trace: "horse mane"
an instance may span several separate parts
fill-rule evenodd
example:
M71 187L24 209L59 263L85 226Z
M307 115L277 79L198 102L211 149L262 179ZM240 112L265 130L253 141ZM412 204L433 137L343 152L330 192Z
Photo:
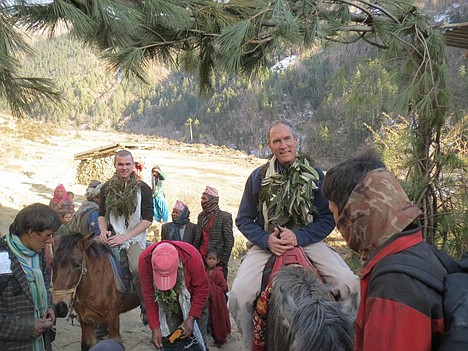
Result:
M352 319L344 313L339 303L330 298L328 290L324 284L320 282L317 276L311 271L295 265L288 265L278 271L273 281L270 300L267 327L267 344L269 350L288 350L300 351L304 350L337 351L344 351L353 350L354 329Z
M73 233L69 235L65 234L64 233L61 237L59 245L54 254L60 256L74 249L78 244L78 242L84 238L80 233ZM100 260L103 258L107 257L108 254L112 254L111 249L106 245L104 245L93 239L88 248L85 250L88 255L97 259Z

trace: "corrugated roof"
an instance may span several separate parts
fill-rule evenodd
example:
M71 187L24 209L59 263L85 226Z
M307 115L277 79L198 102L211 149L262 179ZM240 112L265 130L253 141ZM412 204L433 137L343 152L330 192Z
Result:
M447 46L466 49L468 50L468 23L459 23L455 24L454 23L450 24L446 24L439 27L439 29L443 30L446 43Z

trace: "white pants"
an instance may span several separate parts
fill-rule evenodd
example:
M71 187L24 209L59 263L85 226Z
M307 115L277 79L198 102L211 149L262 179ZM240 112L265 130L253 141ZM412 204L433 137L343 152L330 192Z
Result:
M230 312L237 324L238 329L243 336L246 351L252 350L252 338L253 318L252 320L253 303L255 299L260 292L263 270L272 253L255 245L249 249L243 259L233 283L229 296L228 305ZM359 291L359 280L339 254L322 241L317 243L308 245L303 248L307 256L312 259L314 265L324 278L332 293L336 296L343 298L353 292Z

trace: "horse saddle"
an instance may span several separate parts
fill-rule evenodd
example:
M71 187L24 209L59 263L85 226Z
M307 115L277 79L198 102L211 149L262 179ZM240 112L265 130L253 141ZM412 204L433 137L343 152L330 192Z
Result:
M321 275L315 267L312 262L307 256L301 246L297 246L289 250L280 256L272 255L267 262L263 271L262 279L261 290L262 291L271 283L275 273L282 267L286 265L295 264L299 265L305 268L310 269L319 277L322 282L325 281Z
M119 293L124 294L130 289L129 271L128 274L124 274L124 269L121 264L115 257L114 255L110 254L108 256L113 272L114 277L114 281L116 289Z

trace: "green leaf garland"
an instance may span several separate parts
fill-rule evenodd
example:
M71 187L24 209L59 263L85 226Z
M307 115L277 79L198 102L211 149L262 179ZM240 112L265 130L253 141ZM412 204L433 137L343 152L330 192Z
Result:
M314 195L319 177L317 171L312 167L307 159L303 158L297 158L285 172L277 173L263 179L261 185L259 197L261 203L266 203L268 209L269 219L269 223L274 224L284 225L292 218L294 223L302 226L310 223L314 220L312 213L316 210L313 205Z

